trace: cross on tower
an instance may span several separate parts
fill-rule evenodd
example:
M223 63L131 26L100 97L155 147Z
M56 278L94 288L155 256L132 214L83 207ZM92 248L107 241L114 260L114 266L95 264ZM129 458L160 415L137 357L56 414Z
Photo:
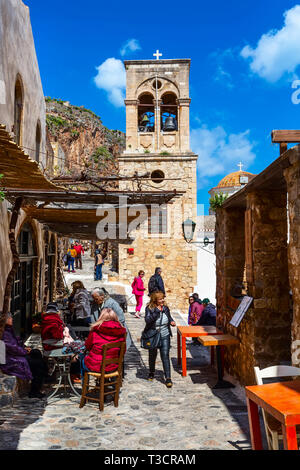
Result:
M242 167L244 166L241 162L236 166L239 166L239 171L242 171Z
M159 57L162 56L162 53L158 52L160 51L158 50L155 51L157 52L152 55L155 56L158 61L159 59Z

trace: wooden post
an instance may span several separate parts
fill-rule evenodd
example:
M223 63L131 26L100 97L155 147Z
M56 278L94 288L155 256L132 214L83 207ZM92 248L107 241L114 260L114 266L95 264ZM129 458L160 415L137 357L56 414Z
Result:
M47 304L48 289L49 291L48 280L48 273L49 267L48 262L48 258L49 238L49 231L47 230L45 230L44 237L45 248L44 252L45 256L45 264L44 283L44 290L43 305L42 307L44 312Z
M12 267L9 273L6 281L6 285L4 293L4 299L3 304L2 313L0 317L0 339L2 338L5 325L10 304L12 288L16 272L19 265L19 255L16 244L15 231L18 219L19 214L23 201L23 197L18 197L15 202L12 212L9 229L9 239L10 245L13 261Z

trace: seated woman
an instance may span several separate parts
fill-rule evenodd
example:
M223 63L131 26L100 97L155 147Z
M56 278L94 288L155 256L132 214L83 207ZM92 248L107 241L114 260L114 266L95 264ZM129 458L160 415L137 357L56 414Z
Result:
M204 298L202 302L204 307L202 314L197 324L200 325L207 325L216 326L216 311L215 307L210 301L208 298Z
M51 351L51 350L60 348L63 346L56 346L48 344L44 344L44 340L57 340L55 341L63 340L64 336L63 331L64 333L65 326L60 316L60 314L57 305L53 302L47 304L46 312L42 314L41 331L41 335L43 344L43 348L47 351Z
M35 349L25 348L20 338L15 335L13 328L13 320L10 313L7 318L2 339L4 341L6 349L6 361L5 365L1 365L1 369L3 373L11 376L15 376L23 380L31 380L31 388L28 396L31 398L42 398L45 396L40 391L45 378L47 374L47 367L42 358L40 351Z
M203 312L204 308L203 304L200 303L199 299L196 294L192 294L189 298L189 302L190 306L189 309L188 324L190 325L194 325L198 324L199 321Z
M103 346L108 343L126 341L126 330L119 321L116 313L111 308L104 308L101 312L99 319L92 325L91 330L85 344L87 355L82 360L82 377L84 376L84 372L87 371L100 372L103 355ZM111 359L118 356L119 348L109 349L107 354L107 358ZM110 372L117 369L117 364L111 363L106 368L106 372Z
M82 282L78 280L78 281L73 282L72 287L73 287L73 291L70 297L71 299L71 303L70 305L75 318L72 322L72 326L89 326L91 322L91 305L88 292L85 288Z

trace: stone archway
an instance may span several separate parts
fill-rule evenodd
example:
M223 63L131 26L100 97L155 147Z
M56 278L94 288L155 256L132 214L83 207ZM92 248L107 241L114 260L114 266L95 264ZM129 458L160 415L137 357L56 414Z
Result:
M20 262L15 276L12 289L10 310L13 315L14 327L17 334L24 338L29 336L31 332L32 322L32 315L35 309L35 295L34 286L36 277L37 259L38 261L36 241L33 227L26 221L21 228L17 238L17 244L20 260Z

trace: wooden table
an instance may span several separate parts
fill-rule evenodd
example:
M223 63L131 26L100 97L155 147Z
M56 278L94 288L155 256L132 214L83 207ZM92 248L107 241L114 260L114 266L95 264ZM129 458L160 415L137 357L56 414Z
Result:
M223 380L222 352L221 349L222 347L231 345L235 345L239 344L239 340L233 336L226 334L217 334L219 335L214 335L200 336L198 339L203 346L216 347L217 363L218 376L218 380L216 384L213 388L214 389L232 388L235 386L233 384L227 381Z
M289 450L298 450L296 431L296 425L300 425L300 380L281 382L263 385L249 386L245 387L247 400L248 414L251 438L252 446L252 450L262 450L262 442L260 425L259 421L258 406L262 407L265 411L271 415L281 423L283 436L284 449Z
M184 378L187 374L186 359L186 337L193 337L206 336L212 334L218 335L223 333L214 326L183 326L179 325L177 328L177 351L178 365L182 365L182 375ZM211 363L213 363L213 349L211 352Z

